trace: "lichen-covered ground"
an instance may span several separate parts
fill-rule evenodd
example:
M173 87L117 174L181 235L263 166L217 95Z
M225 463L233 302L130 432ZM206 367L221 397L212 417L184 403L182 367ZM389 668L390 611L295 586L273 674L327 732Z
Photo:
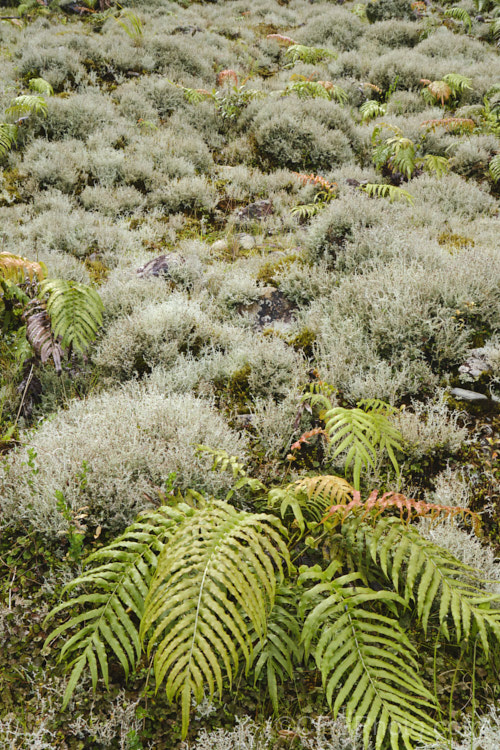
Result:
M82 684L66 712L59 709L66 679L54 645L43 651L45 614L58 602L62 586L80 571L82 557L120 531L156 499L169 478L181 492L189 488L224 496L232 476L209 471L211 460L194 448L200 442L241 457L254 477L273 485L302 472L327 468L327 459L309 445L290 463L290 445L314 424L300 405L305 386L319 377L334 386L338 404L353 406L363 398L378 398L401 408L393 418L405 441L400 480L386 467L366 478L364 488L395 489L438 504L468 506L482 515L480 539L455 526L429 531L463 561L478 565L489 579L499 580L500 470L500 325L499 180L495 182L494 156L500 151L500 59L492 31L498 4L460 2L471 23L445 13L452 5L388 0L341 4L300 0L225 0L204 3L145 0L124 11L21 7L23 23L0 22L0 119L14 97L28 91L29 80L41 77L53 86L46 115L30 116L21 127L17 145L2 159L0 175L0 249L46 263L50 276L96 284L104 304L104 325L86 357L67 362L61 377L39 364L25 394L26 374L5 338L1 343L1 435L19 412L14 439L3 443L0 483L0 747L15 749L180 748L179 711L149 685L143 694L147 663L126 684L118 667L111 675L111 693ZM304 678L283 686L283 716L262 730L272 706L244 677L228 701L200 708L190 727L191 748L311 747L344 750L351 746L342 724L327 723L328 740L313 717L327 712L319 686ZM470 715L471 677L458 671L451 703L455 729ZM499 717L492 710L474 747L492 750L500 743ZM489 677L479 691L479 715L498 699L498 681ZM469 389L487 397L477 406L453 388ZM85 529L82 549L70 545L76 523ZM160 275L148 274L147 263L166 255ZM228 731L195 738L201 727ZM231 734L235 715L248 716L238 730ZM18 16L19 8L1 7L0 16Z

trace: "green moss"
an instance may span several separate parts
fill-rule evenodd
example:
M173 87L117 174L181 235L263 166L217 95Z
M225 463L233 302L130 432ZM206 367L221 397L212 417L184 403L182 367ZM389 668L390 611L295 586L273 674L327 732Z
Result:
M446 247L451 253L462 250L467 247L474 247L475 243L473 239L468 237L446 231L443 231L438 236L438 244Z
M279 283L276 278L279 272L290 266L294 262L303 260L298 256L294 254L281 259L277 261L267 261L259 270L257 276L257 280L269 285L279 286Z

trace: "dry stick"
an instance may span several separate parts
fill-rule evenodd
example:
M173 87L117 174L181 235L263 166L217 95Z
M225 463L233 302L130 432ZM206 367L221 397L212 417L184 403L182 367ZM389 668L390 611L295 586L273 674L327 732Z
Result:
M30 370L27 381L18 410L14 424L16 427L24 402L33 374L34 365L32 363Z

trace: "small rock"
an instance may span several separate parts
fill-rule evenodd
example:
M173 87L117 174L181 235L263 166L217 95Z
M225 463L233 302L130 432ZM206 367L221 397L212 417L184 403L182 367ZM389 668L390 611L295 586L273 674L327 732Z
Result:
M238 221L257 220L262 220L273 213L273 206L272 201L268 199L264 199L250 204L242 208L236 212L236 217Z
M467 401L471 403L484 405L486 406L497 402L499 400L495 398L490 398L486 395L469 390L460 388L453 388L450 392L454 398Z
M464 374L475 380L485 373L491 370L491 364L488 359L486 348L478 348L470 351L468 358L465 363L458 368L460 373Z
M169 277L172 268L180 265L185 262L182 257L175 253L171 253L168 255L162 255L153 259L137 270L137 274L142 278L157 277L162 276Z
M262 289L259 300L247 305L240 305L238 311L242 314L246 314L255 318L255 327L262 329L269 326L277 322L284 323L291 323L296 306L286 298L282 292L275 288L269 286Z

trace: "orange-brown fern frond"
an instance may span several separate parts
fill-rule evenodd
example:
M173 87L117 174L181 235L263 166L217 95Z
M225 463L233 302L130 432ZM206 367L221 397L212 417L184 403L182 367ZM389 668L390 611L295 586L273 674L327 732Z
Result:
M472 132L476 126L476 123L470 118L450 117L448 118L442 118L427 120L421 123L421 127L425 127L429 130L435 131L436 127L443 127L447 132L464 131Z
M291 173L301 181L303 185L309 184L313 184L320 187L326 191L333 191L337 187L337 183L332 183L320 176L312 173L310 174L306 174L295 172ZM326 82L317 82L323 85Z
M287 36L277 33L272 34L268 34L265 39L273 40L282 46L290 47L289 46L297 44L297 42L291 38Z
M221 86L227 82L233 81L235 86L239 85L238 84L238 76L236 72L232 69L226 69L221 71L217 74L216 81L217 86Z
M479 516L468 508L429 503L410 498L400 493L388 492L379 497L378 490L374 490L365 502L361 500L361 495L359 491L353 491L353 499L350 503L333 505L328 510L323 521L338 513L342 522L352 513L361 510L363 519L371 514L375 519L388 509L394 509L399 511L401 520L408 524L415 518L429 518L432 522L442 518L454 519L459 516L471 523L476 534L479 528L480 522Z
M298 440L291 445L291 450L299 450L304 443L308 444L310 438L314 436L319 434L324 435L328 440L328 434L324 429L320 428L315 428L311 430L302 434Z

